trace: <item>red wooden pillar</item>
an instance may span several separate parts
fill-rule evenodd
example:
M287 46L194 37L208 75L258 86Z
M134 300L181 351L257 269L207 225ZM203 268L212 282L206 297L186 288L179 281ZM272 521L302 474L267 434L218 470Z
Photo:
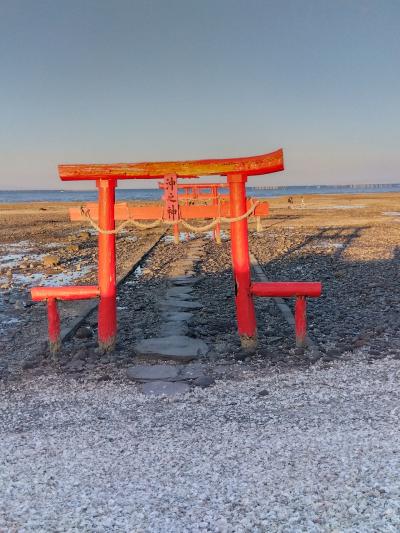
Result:
M116 293L116 243L115 234L99 233L98 242L98 275L100 298L98 321L98 334L99 346L104 350L109 350L113 348L115 343L117 328ZM114 230L115 226L114 209L116 180L111 180L101 179L96 183L99 190L99 228L106 231Z
M235 296L238 330L241 339L242 347L250 350L255 348L256 344L256 322L254 304L250 291L251 279L248 238L248 223L247 219L231 223L231 245L233 269L235 284ZM243 215L246 211L246 193L245 184L248 176L241 174L228 175L228 180L230 195L231 217L237 217Z
M54 354L59 350L60 346L60 319L57 304L57 300L54 298L47 298L48 318L48 326L49 344L50 352Z
M295 320L296 342L296 346L300 348L304 347L306 344L307 324L306 307L306 296L297 296L295 306Z

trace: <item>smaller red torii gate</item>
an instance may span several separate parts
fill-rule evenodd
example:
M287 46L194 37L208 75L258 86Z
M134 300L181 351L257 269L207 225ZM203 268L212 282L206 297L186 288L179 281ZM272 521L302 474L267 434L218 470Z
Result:
M223 188L225 184L219 183L197 183L193 184L189 183L177 183L178 201L184 201L186 206L195 204L191 203L198 200L211 200L213 205L220 206L222 200L229 201L229 194L223 195L219 193L219 189ZM213 230L214 239L217 243L221 242L220 232L221 226L218 222ZM179 242L179 234L178 223L174 228L175 243ZM159 188L165 190L165 182L159 182ZM163 200L166 196L164 192ZM183 194L179 192L183 190ZM211 191L209 192L202 192L204 191Z
M189 183L179 183L178 186L178 198L184 200L187 204L192 200L212 200L214 205L219 205L220 202L229 201L229 194L222 194L218 191L223 188L226 188L226 185L222 183L197 183L193 184ZM253 216L256 220L257 232L262 232L261 220L261 216L253 214ZM217 225L214 231L214 239L220 244L220 224ZM179 194L179 190L183 189L185 191L181 198ZM250 198L250 203L255 203L255 199ZM210 190L210 193L201 191ZM158 185L162 188L162 182ZM268 203L264 201L263 203Z
M144 219L160 220L165 216L167 221L173 224L179 220L179 213L183 220L191 218L216 218L220 209L224 217L230 217L232 262L235 285L235 299L238 330L243 348L253 348L256 343L256 321L253 296L280 297L295 297L296 343L300 346L306 342L306 297L318 297L321 293L321 283L299 282L251 282L247 214L252 206L246 196L245 186L248 176L267 174L283 170L283 151L279 151L255 157L174 162L98 165L59 165L60 180L67 181L91 180L96 182L99 192L98 205L89 205L90 219L98 221L98 286L52 287L35 287L31 292L33 301L47 300L50 348L55 351L59 347L60 323L56 300L89 299L99 297L98 328L99 345L103 349L111 349L115 343L117 328L116 287L116 235L115 220ZM215 175L226 176L229 192L229 203L224 202L219 206L178 206L177 179L198 176ZM171 201L164 206L131 207L126 204L115 204L115 188L119 179L157 179L164 178ZM71 213L71 220L81 220L88 217L84 210L74 209Z

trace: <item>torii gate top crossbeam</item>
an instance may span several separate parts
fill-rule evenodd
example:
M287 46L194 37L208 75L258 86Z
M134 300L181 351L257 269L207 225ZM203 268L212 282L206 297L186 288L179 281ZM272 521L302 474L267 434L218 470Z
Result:
M184 177L216 175L242 174L248 176L261 175L280 171L284 169L283 156L283 151L280 149L272 153L251 157L224 159L216 159L168 162L123 163L113 164L65 164L58 167L61 180L66 181L94 180L105 179L111 180L128 179L146 179L159 178L169 174L174 174L180 177Z

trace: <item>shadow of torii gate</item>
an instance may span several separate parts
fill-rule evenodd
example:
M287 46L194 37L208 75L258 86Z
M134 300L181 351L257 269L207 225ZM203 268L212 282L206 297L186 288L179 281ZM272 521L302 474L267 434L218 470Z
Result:
M238 332L244 349L254 349L256 345L256 321L253 296L282 297L296 297L296 337L299 345L304 344L306 337L306 307L305 298L309 296L315 297L321 295L321 284L305 282L251 282L251 276L248 237L248 217L254 210L254 206L249 210L245 186L248 176L261 175L282 171L284 167L282 149L271 153L247 158L199 160L175 162L120 164L87 164L59 165L59 174L62 181L95 181L99 192L98 206L93 207L92 218L98 220L98 286L52 287L39 287L32 289L32 297L34 301L47 300L50 348L55 351L59 348L60 322L56 300L90 299L99 297L98 326L99 345L103 350L112 349L115 343L117 330L116 285L116 220L128 220L139 216L139 208L115 203L115 190L118 180L133 179L164 179L168 190L173 196L173 201L177 201L177 178L189 178L199 175L205 176L218 175L225 177L229 188L229 204L222 204L221 209L226 209L231 227L231 247L233 271L235 284L235 297ZM181 218L193 216L198 206L181 206ZM167 210L168 221L172 224L177 223L179 210L173 210L170 204ZM204 207L209 209L209 218L215 218L219 205L202 206L200 217L204 218ZM164 206L153 206L155 219L163 215ZM80 213L82 219L86 213Z

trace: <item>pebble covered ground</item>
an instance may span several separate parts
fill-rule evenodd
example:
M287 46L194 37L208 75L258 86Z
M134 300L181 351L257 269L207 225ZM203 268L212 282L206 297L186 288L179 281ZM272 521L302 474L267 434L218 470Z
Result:
M309 330L319 350L296 351L293 331L271 298L257 298L258 348L254 355L242 351L236 333L229 240L217 245L204 237L173 245L167 237L153 249L144 263L123 282L118 297L119 335L114 353L101 353L96 346L96 316L94 312L64 346L55 362L43 347L46 325L43 306L13 296L14 288L2 289L3 308L11 309L20 322L4 329L0 370L0 424L2 439L0 458L0 531L65 531L224 532L271 531L352 532L400 530L399 431L400 324L399 319L399 225L393 213L395 198L382 196L383 200L360 199L340 200L340 209L322 203L299 210L273 209L264 233L251 232L250 248L269 280L314 280L323 282L323 296L308 303ZM208 354L187 366L164 361L150 368L157 378L178 375L170 381L149 382L137 378L150 372L134 349L145 339L165 336L165 310L176 305L176 292L183 301L191 301L191 318L181 325L185 336L207 344ZM140 256L147 243L143 236L137 241L122 242L127 264ZM180 388L181 394L168 398L148 396L160 383L167 390ZM171 281L184 272L191 280L188 295ZM66 238L59 226L61 242Z
M0 451L0 531L58 531L229 532L357 532L374 531L397 532L400 528L400 487L398 473L400 469L399 392L400 365L397 360L385 359L369 364L362 354L356 353L350 362L318 363L311 368L293 371L244 372L240 380L220 381L212 388L197 388L173 399L146 398L127 380L100 381L89 377L37 377L7 387L0 395L2 444Z
M270 281L279 280L321 281L323 285L323 295L317 299L308 299L309 330L313 338L317 340L319 349L329 357L340 357L343 353L365 346L368 350L371 358L400 353L400 290L400 226L389 222L378 223L371 220L368 224L356 225L322 226L318 227L303 225L299 227L276 226L261 235L252 235L251 248Z
M97 235L87 224L71 223L68 219L68 204L39 204L32 205L2 206L0 214L0 349L2 356L0 362L0 376L20 371L24 365L31 366L30 359L46 350L47 325L45 304L32 302L30 296L30 287L40 285L80 285L96 283L97 271ZM127 230L117 237L117 247L118 277L126 274L135 262L141 259L143 253L161 237L162 230L157 229L151 232L133 234ZM63 327L67 326L78 318L88 306L87 301L72 301L59 304Z

